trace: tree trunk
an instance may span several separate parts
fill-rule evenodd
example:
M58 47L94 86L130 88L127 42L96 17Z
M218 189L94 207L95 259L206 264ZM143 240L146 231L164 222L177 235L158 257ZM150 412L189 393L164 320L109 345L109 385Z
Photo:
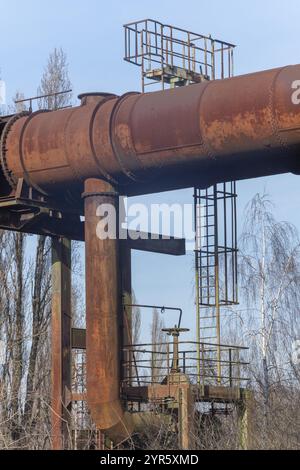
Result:
M15 441L19 439L21 434L20 421L20 395L21 384L23 373L23 351L24 329L24 308L23 304L24 294L24 282L23 278L24 262L24 246L25 234L18 233L13 235L14 239L15 261L15 309L14 316L15 328L12 347L12 366L11 397L11 412L12 416L11 429L11 435L13 440Z
M46 261L45 252L45 246L46 238L43 236L39 236L37 242L34 278L34 284L32 302L32 340L29 358L26 393L26 397L24 417L25 424L31 428L34 417L33 414L34 409L36 380L37 364L39 345L40 339L45 322L45 310L46 306L43 303L43 277L45 273L45 265Z

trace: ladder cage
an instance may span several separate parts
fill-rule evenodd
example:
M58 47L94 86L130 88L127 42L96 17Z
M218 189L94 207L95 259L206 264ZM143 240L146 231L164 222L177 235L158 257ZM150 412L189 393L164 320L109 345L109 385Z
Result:
M196 288L198 291L198 302L200 306L208 307L227 306L238 304L237 259L237 225L236 202L237 195L235 182L218 184L206 189L194 188L194 195L195 232L196 236L195 245L195 262L196 272L198 280Z
M236 182L218 183L206 189L194 188L195 253L195 275L197 334L198 384L202 374L207 375L207 364L216 372L217 383L222 386L225 364L222 359L221 339L222 335L221 308L228 307L238 304L237 256L238 252L237 245ZM207 348L207 343L214 343L216 348Z

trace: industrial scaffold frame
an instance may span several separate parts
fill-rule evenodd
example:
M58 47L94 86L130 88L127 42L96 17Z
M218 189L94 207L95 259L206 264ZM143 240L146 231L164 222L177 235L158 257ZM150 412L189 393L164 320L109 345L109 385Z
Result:
M234 45L152 20L144 20L125 25L125 60L141 68L141 93L127 93L121 96L110 93L87 93L79 95L80 105L69 109L33 110L36 97L29 99L29 108L13 115L0 117L0 228L52 237L52 448L125 448L144 427L149 417L163 420L172 436L178 436L177 448L194 449L200 415L227 415L233 410L237 411L240 448L251 447L251 395L247 378L247 349L239 345L226 345L221 310L234 308L238 301L237 274L237 248L236 180L290 172L299 173L299 138L300 120L299 103L291 99L295 81L300 82L300 65L295 65L233 78L233 55ZM138 306L133 300L131 281L131 250L137 250L176 256L185 255L185 240L137 233L125 240L97 237L98 207L109 203L119 217L119 195L133 196L194 187L196 337L194 341L184 341L184 316L180 308L161 306L159 310L174 309L179 315L178 323L165 326L166 339L158 343L135 344L132 333L132 310ZM75 329L72 323L71 290L71 240L85 241L86 295L86 329ZM148 84L154 84L162 90L152 93L144 93Z

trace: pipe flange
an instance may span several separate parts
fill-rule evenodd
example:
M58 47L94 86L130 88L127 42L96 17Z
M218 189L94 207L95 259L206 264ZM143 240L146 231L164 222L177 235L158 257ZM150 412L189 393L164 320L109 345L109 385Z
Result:
M114 126L116 115L120 107L124 100L131 96L138 95L142 95L138 92L128 92L118 97L113 107L110 118L109 124L109 128L110 142L116 159L118 163L123 174L132 181L136 182L140 181L139 180L136 175L131 172L126 166L123 162L121 155L119 151L118 144L115 143L113 133Z
M0 161L3 173L7 181L13 190L15 189L17 184L17 180L9 169L7 164L6 155L6 147L7 137L12 127L17 120L21 118L29 115L31 113L28 111L22 111L22 112L15 114L6 124L2 133L0 141Z
M104 178L105 179L114 185L115 185L119 184L117 182L106 170L99 162L99 160L97 157L97 153L94 145L93 136L93 130L94 126L95 118L100 108L109 101L113 99L117 98L116 95L111 95L107 94L100 102L98 102L93 111L92 116L90 120L89 127L89 139L92 152L92 156L94 160L95 163L99 169Z
M48 113L52 111L49 109L40 109L36 111L28 113L28 117L23 125L20 133L19 144L19 153L20 163L23 171L24 179L28 186L29 186L37 190L37 191L45 196L48 196L48 193L46 192L36 184L33 182L31 180L25 165L24 163L23 146L23 142L25 131L28 125L35 116L42 113Z
M119 197L119 194L116 192L110 191L112 192L84 192L81 197L84 199L90 197L104 196L111 197L115 197L115 198Z

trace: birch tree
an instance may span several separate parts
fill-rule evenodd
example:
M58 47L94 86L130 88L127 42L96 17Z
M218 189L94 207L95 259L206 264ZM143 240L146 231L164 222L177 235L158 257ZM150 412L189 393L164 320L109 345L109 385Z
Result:
M266 194L261 195L257 194L250 202L246 209L245 220L241 242L240 268L243 298L247 306L247 335L251 340L252 349L257 349L260 365L255 374L257 382L261 385L264 399L265 413L267 413L271 387L278 379L278 371L283 371L285 361L292 355L292 341L286 350L283 332L291 321L295 325L298 315L298 308L300 300L299 288L300 284L300 249L298 233L295 227L287 222L278 222L274 216L274 206Z
M49 109L51 110L68 106L71 104L72 97L72 93L69 91L72 87L69 75L67 57L62 48L55 48L50 54L39 86L37 92L39 96L48 95L39 100L39 108ZM68 92L56 96L53 94L61 92Z

